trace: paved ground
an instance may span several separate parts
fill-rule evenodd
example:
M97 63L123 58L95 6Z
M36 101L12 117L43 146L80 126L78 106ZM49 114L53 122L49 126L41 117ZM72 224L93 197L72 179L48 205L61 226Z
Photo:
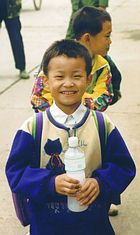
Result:
M53 1L43 0L42 11L35 12L31 1L23 0L23 10L21 14L21 18L23 27L22 32L24 40L27 62L27 68L31 75L30 79L25 81L18 79L18 72L15 68L8 37L4 25L0 31L0 48L1 52L0 69L0 177L1 181L0 194L0 234L7 235L24 235L28 229L21 226L17 220L14 211L11 199L11 194L5 176L4 171L5 165L11 144L13 136L17 128L25 119L33 113L29 102L33 80L33 73L37 70L37 66L40 62L45 49L50 45L52 41L65 37L65 34L70 14L70 0ZM124 0L110 0L109 12L111 13L113 21L113 32L112 36L113 42L110 53L123 74L122 89L123 98L115 105L109 108L107 112L119 128L127 143L137 165L137 176L133 182L122 195L122 204L119 209L119 215L111 219L113 225L117 235L140 235L140 227L139 223L140 219L140 189L139 185L140 177L140 160L139 156L140 148L140 92L139 94L140 81L139 77L140 71L140 67L139 63L140 59L140 19L139 15L140 11L140 2L136 0L132 0L128 1Z

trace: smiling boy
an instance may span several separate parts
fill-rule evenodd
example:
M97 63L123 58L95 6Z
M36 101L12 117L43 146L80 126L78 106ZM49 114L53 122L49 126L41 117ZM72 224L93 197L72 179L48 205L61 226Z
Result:
M61 56L53 58L50 62L47 68L44 62L44 66L48 69L46 70L48 71L44 70L45 74L48 74L48 85L52 96L55 101L56 105L63 111L69 114L73 113L81 103L81 98L83 95L87 86L90 82L91 78L89 75L87 76L85 69L86 65L84 60L82 59L84 58L68 58L65 56L61 55ZM49 71L49 73L46 72ZM84 78L87 77L87 79Z
M6 166L6 173L11 190L16 193L20 193L28 199L30 220L30 235L94 235L113 235L115 234L108 217L108 210L111 203L116 201L116 199L126 188L135 176L135 165L125 143L116 127L105 114L101 117L105 118L107 129L107 140L104 153L101 148L99 135L94 117L95 111L91 111L81 103L84 92L91 79L90 74L92 66L92 61L87 49L79 43L72 40L63 40L53 43L44 54L42 66L44 74L48 77L48 85L54 100L52 106L42 113L43 117L43 125L40 154L40 165L35 168L31 168L31 160L35 152L35 144L32 136L33 116L25 121L21 128L17 131ZM82 186L78 180L68 177L65 171L64 154L68 147L68 137L77 135L80 147L84 151L86 159L86 167L85 171L86 179ZM67 205L67 196L71 196L76 197L77 201L82 205L87 205L88 209L83 212L73 212L68 210Z

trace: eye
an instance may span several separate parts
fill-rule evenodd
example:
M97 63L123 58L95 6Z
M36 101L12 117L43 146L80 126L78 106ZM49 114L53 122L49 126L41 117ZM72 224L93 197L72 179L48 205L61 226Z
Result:
M80 74L75 74L74 77L76 79L78 79L82 77L82 75Z
M111 34L107 34L106 37L106 38L110 38L111 36Z
M57 75L54 77L58 80L62 80L63 78L63 76L61 75Z

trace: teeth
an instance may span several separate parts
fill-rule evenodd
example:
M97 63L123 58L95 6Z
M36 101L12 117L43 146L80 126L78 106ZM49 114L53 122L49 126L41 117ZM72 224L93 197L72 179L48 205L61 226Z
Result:
M67 94L67 95L76 93L73 91L65 91L61 93L66 94Z

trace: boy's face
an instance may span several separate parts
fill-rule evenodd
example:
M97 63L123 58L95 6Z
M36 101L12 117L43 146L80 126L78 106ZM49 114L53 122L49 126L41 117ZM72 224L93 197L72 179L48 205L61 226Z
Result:
M85 60L82 58L69 58L65 56L61 55L62 56L53 57L55 58L51 59L48 65L48 83L50 90L51 93L54 99L57 106L64 112L68 114L70 114L74 112L80 104L81 102L82 97L85 91L87 86L90 82L90 75L88 78L87 76L85 68Z
M109 21L105 21L102 26L102 30L101 32L94 36L88 33L86 33L82 36L80 41L86 46L90 53L93 58L97 53L103 56L105 56L106 55L110 47L111 42L111 38L110 38L112 30L112 23Z

